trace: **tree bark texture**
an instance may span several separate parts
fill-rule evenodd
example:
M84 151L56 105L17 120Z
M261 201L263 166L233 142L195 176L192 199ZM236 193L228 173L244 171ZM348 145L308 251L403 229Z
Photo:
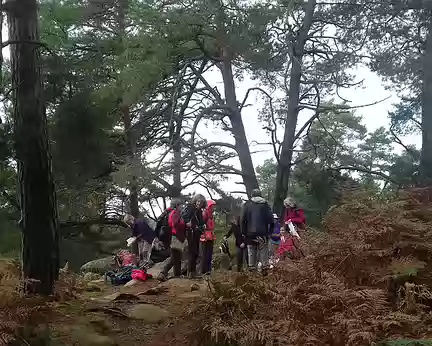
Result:
M182 187L181 174L182 164L181 141L181 137L182 121L179 116L179 118L174 120L175 127L172 139L173 143L173 154L174 158L173 177L173 183L172 196L173 198L181 196Z
M130 109L128 105L122 103L120 107L121 114L123 118L124 128L126 138L128 154L129 159L132 165L136 165L136 157L135 140L131 133L131 124ZM139 206L138 187L137 176L133 175L129 183L129 207L131 215L137 218L140 216Z
M46 117L41 76L39 36L37 6L36 0L10 0L7 4L9 8L8 15L9 40L17 43L10 46L12 73L14 133L20 190L20 203L21 215L23 276L27 283L26 288L28 293L51 294L55 282L58 278L59 266L59 254L57 224L57 214L55 192L53 179Z
M221 66L222 75L224 84L224 88L226 103L230 109L231 113L229 117L231 122L232 130L235 140L235 144L239 158L243 180L248 196L250 196L253 189L255 189L259 187L254 168L241 114L236 96L235 85L231 60L225 56Z
M275 195L273 208L275 213L281 216L284 208L283 202L287 195L288 191L290 173L293 154L293 148L298 117L299 112L298 107L300 95L301 82L302 64L304 53L304 49L309 31L313 22L313 18L316 4L316 0L311 0L306 3L305 14L302 27L293 46L291 60L292 58L292 65L290 73L290 79L287 106L287 111L283 141L277 169Z
M131 123L130 106L125 103L124 95L121 96L120 103L120 110L123 121L126 140L127 144L128 156L132 165L136 165L136 144L131 132ZM124 40L126 33L126 16L129 6L129 0L120 0L118 3L118 34L117 32L118 39L123 46L122 50L124 50ZM129 183L129 207L131 215L137 218L140 216L139 205L138 186L137 177L133 175Z
M423 82L422 87L422 145L420 163L420 176L422 184L430 185L432 182L432 11L429 11L430 15L427 38L426 39L422 67Z

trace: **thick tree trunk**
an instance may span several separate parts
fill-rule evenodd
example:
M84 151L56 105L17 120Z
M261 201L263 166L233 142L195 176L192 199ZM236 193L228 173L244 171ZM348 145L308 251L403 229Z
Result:
M243 177L243 182L245 186L248 196L250 196L253 189L255 189L259 187L255 172L247 139L238 103L236 98L235 85L231 60L226 56L224 60L221 64L221 69L223 78L225 95L226 102L231 111L230 120L235 141L235 145L238 153Z
M311 27L316 4L316 0L310 0L306 3L305 14L303 24L292 53L292 65L290 73L290 78L289 91L287 105L287 112L284 135L277 171L274 205L273 206L274 212L281 216L284 208L283 202L288 192L289 181L293 152L293 148L298 117L298 107L300 95L301 81L301 71L305 45L308 33Z
M181 142L181 136L182 122L180 118L175 121L175 131L173 135L173 156L174 160L173 171L173 182L172 197L180 197L181 195L182 188L181 173L182 165Z
M127 144L128 156L132 165L137 164L136 155L136 144L131 132L131 125L130 106L126 104L123 95L120 101L120 110L123 121L126 140ZM139 205L138 186L137 177L132 175L129 185L129 207L131 215L137 218L140 216ZM129 6L129 0L120 0L118 3L118 31L117 35L121 45L123 45L126 32L126 16ZM125 49L122 46L122 51Z
M431 13L429 23L428 31L423 59L422 70L423 77L422 94L422 146L420 164L420 172L421 182L426 185L430 185L432 182L432 11Z
M129 159L131 164L134 165L137 163L136 156L135 141L131 134L131 126L130 109L128 105L123 104L119 107L123 118L124 125L124 129L126 137L128 154ZM136 218L140 216L138 197L138 184L136 176L132 176L129 185L129 205L130 213Z
M42 93L43 89L41 81L37 5L36 0L10 0L8 4L8 18L9 40L15 44L11 45L12 84L14 99L14 132L20 187L20 201L21 213L23 274L24 278L29 284L26 285L27 292L45 294L51 294L59 271L59 259L56 199L51 167L51 161L44 101Z

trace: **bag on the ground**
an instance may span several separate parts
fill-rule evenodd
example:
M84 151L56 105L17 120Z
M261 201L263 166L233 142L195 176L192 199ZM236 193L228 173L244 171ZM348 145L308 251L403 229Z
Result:
M133 269L131 273L131 277L133 280L142 281L146 281L152 278L152 276L151 274L147 274L144 270L140 269Z
M129 251L124 250L120 250L115 256L115 261L118 267L120 268L129 265L137 265L138 263L136 256L136 255Z
M117 270L108 272L105 275L105 281L108 282L108 281L113 285L117 286L118 285L123 285L132 280L132 271L139 268L133 265L127 265Z

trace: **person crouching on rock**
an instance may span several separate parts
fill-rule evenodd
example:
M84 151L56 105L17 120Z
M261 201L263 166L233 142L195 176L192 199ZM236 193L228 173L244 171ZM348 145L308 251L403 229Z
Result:
M179 200L173 200L171 203L171 207L175 207L170 213L168 217L168 226L170 230L171 234L170 255L170 259L163 268L157 279L161 281L165 281L167 279L169 270L173 268L174 273L174 277L181 277L181 264L183 252L186 246L186 226L181 217L181 204Z
M126 214L124 218L124 222L132 229L132 237L135 237L138 248L138 254L140 265L145 267L150 264L150 260L152 245L155 235L153 230L145 220L140 218L134 218L131 214Z
M192 278L196 277L197 273L197 263L199 252L199 246L201 234L203 233L205 226L203 219L203 210L206 206L207 202L204 196L200 194L196 194L181 212L181 216L186 227L186 235L188 243L188 276Z
M248 262L247 249L245 243L245 236L241 233L240 222L240 216L234 216L230 224L230 227L227 233L225 234L224 238L225 242L233 234L235 239L236 252L237 272L241 272L243 268L243 264L246 260L246 265Z
M201 275L209 274L211 271L213 252L213 247L216 237L214 232L215 228L214 213L214 207L216 204L216 202L212 200L207 200L207 206L203 212L203 222L205 223L205 227L204 231L201 235L200 239L201 265Z

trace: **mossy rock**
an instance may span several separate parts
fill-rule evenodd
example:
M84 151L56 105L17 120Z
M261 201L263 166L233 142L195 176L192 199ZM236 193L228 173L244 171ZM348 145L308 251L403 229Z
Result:
M94 273L103 274L107 272L108 271L115 269L116 265L114 259L111 255L110 257L107 257L98 259L85 263L80 269L81 272L85 273L90 272Z

